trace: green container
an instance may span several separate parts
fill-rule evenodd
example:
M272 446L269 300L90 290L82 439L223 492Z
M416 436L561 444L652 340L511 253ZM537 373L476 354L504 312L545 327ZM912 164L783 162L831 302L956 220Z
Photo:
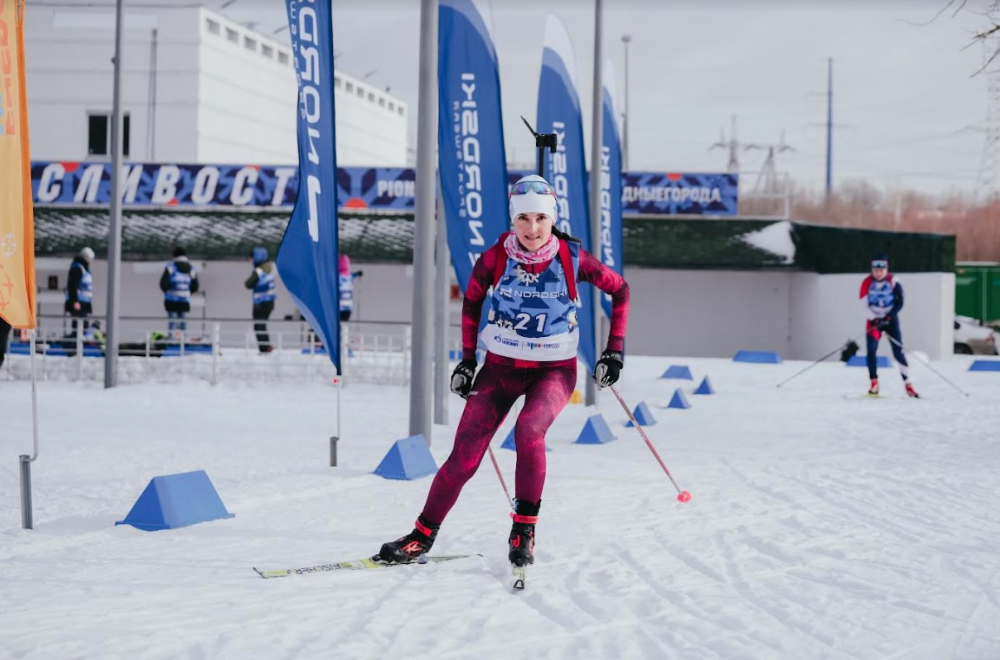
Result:
M1000 322L1000 263L961 262L956 265L956 279L955 310L956 314L974 318L985 324Z

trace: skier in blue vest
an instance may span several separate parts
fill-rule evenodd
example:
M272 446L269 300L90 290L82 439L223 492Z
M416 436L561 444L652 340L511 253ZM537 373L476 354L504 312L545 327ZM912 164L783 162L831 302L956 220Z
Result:
M184 249L178 245L173 251L173 260L167 264L161 276L159 285L164 294L164 306L169 318L169 331L172 336L181 333L185 333L187 328L186 319L190 310L191 295L199 291L199 282L196 270L190 262Z
M904 304L903 288L898 280L890 273L888 254L876 254L871 261L871 274L863 280L860 291L860 301L866 315L866 360L870 378L869 396L879 396L879 384L877 370L877 352L880 339L883 333L887 336L908 396L915 398L919 397L908 377L908 363L903 348L902 337L898 315Z
M467 401L457 430L453 450L436 475L412 533L383 545L377 557L388 563L411 563L429 551L443 522L465 484L477 470L496 431L519 396L525 399L514 428L517 458L513 523L510 535L508 559L515 568L532 564L535 535L546 471L545 433L569 401L576 385L579 333L576 283L586 281L612 297L612 314L605 351L598 357L593 377L600 388L616 383L623 367L623 349L629 309L629 288L624 279L583 248L579 241L556 228L557 200L553 186L536 174L521 179L510 189L509 210L513 231L506 233L477 259L465 293L462 316L463 359L452 374L451 390ZM484 366L477 373L477 336L487 347ZM489 305L488 324L479 332L482 304Z
M261 246L257 246L252 249L250 258L253 264L254 270L245 283L245 287L252 290L252 318L257 321L254 325L260 353L271 353L273 349L269 342L266 321L273 311L276 297L276 282L275 263L269 259L267 248Z
M86 332L88 326L87 317L92 313L93 291L93 281L90 269L95 253L90 247L84 247L73 260L70 266L67 278L64 309L73 318L72 325L73 331L71 336L75 336L78 329L78 324L82 324L82 331ZM84 319L81 322L75 319Z

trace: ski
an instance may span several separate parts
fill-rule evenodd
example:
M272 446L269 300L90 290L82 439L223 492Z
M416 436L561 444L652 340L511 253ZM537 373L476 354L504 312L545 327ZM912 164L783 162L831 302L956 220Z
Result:
M363 570L410 565L401 563L389 563L379 560L377 555L369 558L335 562L297 568L266 570L262 570L255 567L252 568L261 578L268 579L286 577L294 575L303 575L343 570ZM445 555L422 557L412 564L438 563L473 557L481 557L481 554L464 554L460 555Z
M522 590L525 588L527 567L511 564L512 577L511 584L512 589L517 590Z

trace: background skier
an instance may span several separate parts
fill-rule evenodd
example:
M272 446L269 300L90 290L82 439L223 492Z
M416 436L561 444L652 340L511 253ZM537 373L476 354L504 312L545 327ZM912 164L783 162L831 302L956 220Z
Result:
M902 338L898 315L904 304L903 288L898 280L890 273L888 256L880 253L871 260L871 274L863 280L860 291L860 300L866 314L866 336L867 350L866 359L871 381L869 394L874 396L879 394L879 387L876 355L880 338L883 333L888 335L894 357L903 380L907 394L911 397L919 397L908 377L908 363L902 347Z

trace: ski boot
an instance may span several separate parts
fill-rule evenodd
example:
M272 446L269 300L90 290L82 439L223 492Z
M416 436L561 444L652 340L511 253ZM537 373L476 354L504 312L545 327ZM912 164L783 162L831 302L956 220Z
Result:
M394 541L383 544L378 554L372 559L386 563L410 563L417 560L428 552L433 544L440 526L431 524L420 514L415 522L415 528L408 534Z
M535 525L537 521L540 504L515 499L515 510L512 514L513 524L509 539L509 551L508 558L512 565L518 567L532 565L534 560L533 553L535 534Z
M877 378L873 378L871 381L871 385L869 390L868 395L872 397L876 397L879 396L879 383Z
M907 395L912 398L920 398L920 396L909 381L910 380L905 380L904 384Z

